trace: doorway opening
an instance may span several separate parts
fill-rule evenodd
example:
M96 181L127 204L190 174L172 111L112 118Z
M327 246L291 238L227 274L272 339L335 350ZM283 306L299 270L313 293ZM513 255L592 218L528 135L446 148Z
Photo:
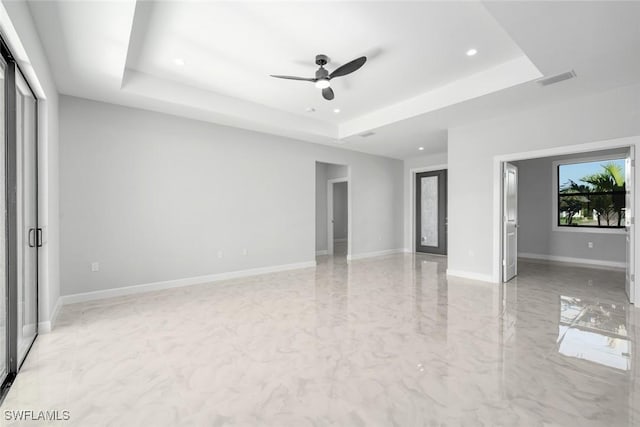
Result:
M328 179L327 197L328 211L328 221L327 225L328 235L328 254L342 257L346 257L347 253L348 239L348 182L347 178Z
M326 256L346 259L351 252L351 243L350 239L351 231L350 223L349 170L348 166L321 162L316 162L316 256Z
M602 143L596 148L559 152L539 152L532 156L515 156L511 159L500 159L500 251L499 276L501 282L508 282L545 264L556 271L558 276L568 273L570 268L591 268L611 270L611 285L623 290L631 303L635 301L636 288L634 269L635 229L633 215L635 204L635 179L634 144L628 144L601 150Z

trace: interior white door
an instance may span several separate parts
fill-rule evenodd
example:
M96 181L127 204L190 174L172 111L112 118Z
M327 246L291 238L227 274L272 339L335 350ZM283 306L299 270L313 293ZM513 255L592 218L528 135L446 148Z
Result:
M518 170L516 166L509 163L505 163L504 168L504 181L503 185L504 191L503 210L503 280L505 283L517 275L517 233L518 223L517 202L518 180Z
M625 187L626 191L625 200L625 218L626 240L626 266L625 289L630 302L635 303L635 265L634 261L635 249L634 229L635 229L633 214L634 215L633 205L634 201L633 187L635 176L634 147L632 146L625 161Z

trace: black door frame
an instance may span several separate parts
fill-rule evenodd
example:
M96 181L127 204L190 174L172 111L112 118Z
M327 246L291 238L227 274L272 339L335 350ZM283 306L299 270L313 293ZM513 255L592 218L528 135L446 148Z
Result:
M415 174L415 248L416 252L420 252L444 255L447 255L447 225L448 221L447 216L447 169L421 172ZM424 246L421 243L420 235L421 225L421 178L433 176L438 177L438 247Z

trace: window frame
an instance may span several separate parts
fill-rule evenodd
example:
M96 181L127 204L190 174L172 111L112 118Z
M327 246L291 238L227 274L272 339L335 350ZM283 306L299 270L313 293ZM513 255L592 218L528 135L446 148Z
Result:
M559 179L559 166L572 164L625 159L629 155L626 153L616 153L597 156L570 158L552 161L552 231L580 233L605 234L626 234L626 227L616 227L564 226L558 225Z

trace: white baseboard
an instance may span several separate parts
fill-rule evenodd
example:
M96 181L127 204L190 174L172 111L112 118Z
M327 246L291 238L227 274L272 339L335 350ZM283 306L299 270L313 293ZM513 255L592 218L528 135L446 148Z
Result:
M319 250L321 251L316 251L316 256L328 255L328 250Z
M383 256L400 253L404 253L404 248L398 248L394 249L379 251L364 253L357 254L347 255L347 259L348 261Z
M493 283L497 283L491 275L481 274L479 273L456 270L447 269L446 275L449 276L468 279L485 282Z
M52 325L51 321L43 321L38 323L38 334L46 334L50 333L53 328Z
M334 238L334 243L340 243L347 242L347 238L336 238L335 240Z
M527 253L519 253L518 258L557 263L567 263L589 268L600 268L620 270L626 269L626 262L622 262L599 260L559 256L543 254Z
M105 290L67 295L60 297L62 304L64 305L129 295L182 287L208 283L232 279L290 270L315 267L316 260L305 262L265 267L236 271L202 276L164 281L109 289Z
M54 307L53 311L50 316L50 319L46 321L42 321L38 323L38 333L43 334L50 333L53 328L55 327L55 323L60 312L62 304L62 299L58 298Z

